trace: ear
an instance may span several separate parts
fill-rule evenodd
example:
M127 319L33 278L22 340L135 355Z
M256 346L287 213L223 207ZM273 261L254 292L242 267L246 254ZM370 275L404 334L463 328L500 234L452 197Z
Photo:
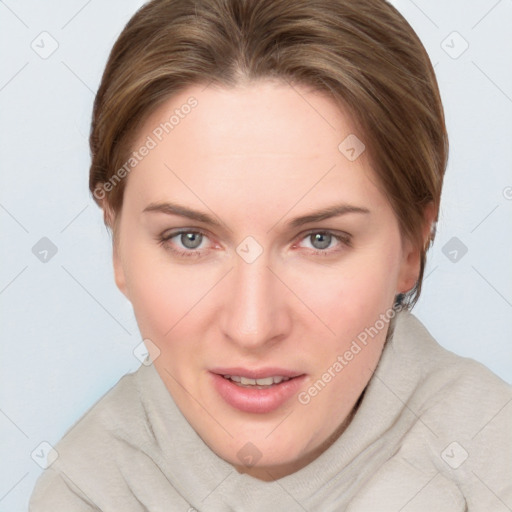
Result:
M113 258L113 267L115 282L119 290L129 299L121 254L119 234L119 218L117 218L111 207L105 199L102 199L102 206L105 225L109 228L112 234L113 250L112 254Z
M421 248L408 239L403 242L403 258L398 280L397 285L397 293L406 293L414 287L418 279L420 270L421 258ZM427 248L434 232L434 224L437 214L434 204L430 201L424 209L424 219L422 232L423 248Z
M120 252L119 244L118 235L117 235L113 242L113 268L115 281L118 288L129 301L130 299L126 283L124 268Z

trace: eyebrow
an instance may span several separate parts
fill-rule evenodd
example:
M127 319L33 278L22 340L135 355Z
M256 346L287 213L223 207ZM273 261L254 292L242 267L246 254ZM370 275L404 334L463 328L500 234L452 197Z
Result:
M291 228L296 228L306 224L320 221L339 216L351 213L370 214L370 210L366 208L343 203L317 210L305 215L297 217L286 223ZM152 203L145 208L142 212L156 212L183 217L212 226L218 227L222 227L222 223L211 215L174 203L165 202L163 203Z

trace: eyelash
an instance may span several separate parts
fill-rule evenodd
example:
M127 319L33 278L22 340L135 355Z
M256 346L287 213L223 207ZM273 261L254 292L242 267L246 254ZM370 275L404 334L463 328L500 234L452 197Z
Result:
M173 248L169 242L172 239L183 234L197 234L202 236L208 238L207 234L200 230L182 229L166 235L162 234L158 238L159 245L170 251L180 257L188 258L193 257L200 258L207 249L191 250L181 250ZM346 247L352 247L351 236L347 233L336 233L329 230L310 230L307 233L300 235L299 242L315 234L329 235ZM315 249L309 249L310 253L311 254L319 256L328 256L340 251L342 249L327 249L323 250Z

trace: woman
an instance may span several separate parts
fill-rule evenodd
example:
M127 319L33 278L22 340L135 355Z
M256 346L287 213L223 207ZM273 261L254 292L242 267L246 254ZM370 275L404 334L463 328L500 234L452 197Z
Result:
M223 0L153 0L136 13L114 45L96 98L90 139L92 156L90 189L112 231L115 283L131 303L150 357L137 372L127 375L76 424L57 446L58 458L42 476L32 496L31 510L348 510L355 511L440 510L498 510L511 504L511 388L481 365L443 350L410 310L420 295L427 250L434 237L448 147L443 111L433 70L419 39L397 11L382 0L261 1Z

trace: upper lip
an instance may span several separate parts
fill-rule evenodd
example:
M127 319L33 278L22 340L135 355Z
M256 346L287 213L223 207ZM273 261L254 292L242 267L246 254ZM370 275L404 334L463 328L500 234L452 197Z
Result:
M241 376L253 379L262 379L268 377L281 376L291 378L303 375L304 374L293 370L275 367L270 367L255 369L251 369L239 367L224 367L222 368L214 368L210 370L213 373L224 376L226 375L233 376Z

